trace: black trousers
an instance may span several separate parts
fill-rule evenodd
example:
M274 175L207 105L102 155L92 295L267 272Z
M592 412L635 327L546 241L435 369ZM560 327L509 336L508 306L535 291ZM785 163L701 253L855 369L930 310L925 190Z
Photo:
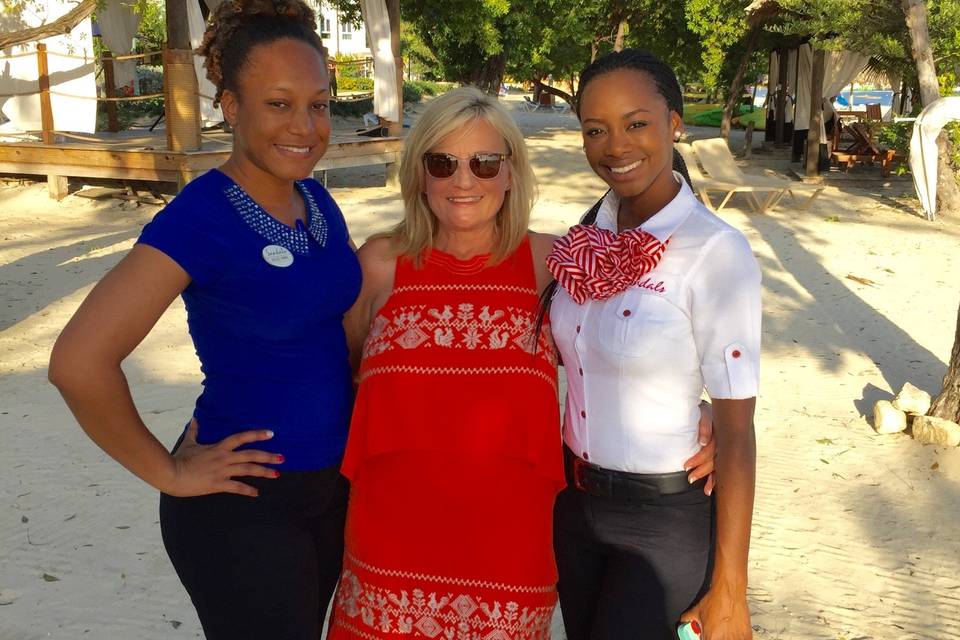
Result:
M555 505L554 542L559 574L558 590L567 640L676 640L676 625L681 614L701 597L708 587L713 555L713 502L698 485L685 492L633 503L593 496L569 486L559 494Z
M260 496L253 498L228 493L182 499L160 494L160 525L165 548L195 607L208 640L319 640L324 617L341 571L348 484L336 466L316 471L282 473L278 479L241 478L259 489Z

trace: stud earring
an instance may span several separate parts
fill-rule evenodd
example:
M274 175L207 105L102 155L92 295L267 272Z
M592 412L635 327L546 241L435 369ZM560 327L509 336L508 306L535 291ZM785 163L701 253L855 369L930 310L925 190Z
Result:
M673 137L675 142L679 142L683 134L679 131L675 131Z

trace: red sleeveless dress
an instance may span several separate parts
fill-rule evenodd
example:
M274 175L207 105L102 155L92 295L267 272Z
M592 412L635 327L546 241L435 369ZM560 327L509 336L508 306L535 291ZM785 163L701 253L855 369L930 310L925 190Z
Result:
M556 573L552 543L552 511L555 494L564 486L556 379L556 359L545 328L533 343L538 299L528 238L510 258L489 267L486 255L464 261L434 249L425 256L421 269L402 257L397 262L393 292L372 323L360 369L360 384L342 471L351 481L344 565L328 637L334 639L437 638L441 640L547 640L556 597Z

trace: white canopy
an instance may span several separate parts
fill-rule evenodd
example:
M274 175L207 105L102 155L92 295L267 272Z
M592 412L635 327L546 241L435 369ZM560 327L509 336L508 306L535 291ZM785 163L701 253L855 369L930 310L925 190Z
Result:
M842 88L850 83L866 68L869 57L861 53L849 51L825 51L824 76L821 98L830 98L838 94ZM809 44L804 44L799 49L798 81L795 120L797 130L807 129L810 117L813 51Z
M929 105L923 110L915 121L910 146L910 165L916 190L922 206L929 220L935 219L936 211L937 180L939 151L936 142L939 133L947 123L953 120L960 120L960 96L940 98Z

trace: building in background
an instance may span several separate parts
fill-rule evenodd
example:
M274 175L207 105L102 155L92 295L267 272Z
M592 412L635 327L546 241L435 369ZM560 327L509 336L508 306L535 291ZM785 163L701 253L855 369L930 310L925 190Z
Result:
M366 31L362 23L358 26L346 21L341 21L337 10L321 1L313 3L317 10L318 28L323 43L331 56L339 57L348 55L357 56L372 56L368 43Z

